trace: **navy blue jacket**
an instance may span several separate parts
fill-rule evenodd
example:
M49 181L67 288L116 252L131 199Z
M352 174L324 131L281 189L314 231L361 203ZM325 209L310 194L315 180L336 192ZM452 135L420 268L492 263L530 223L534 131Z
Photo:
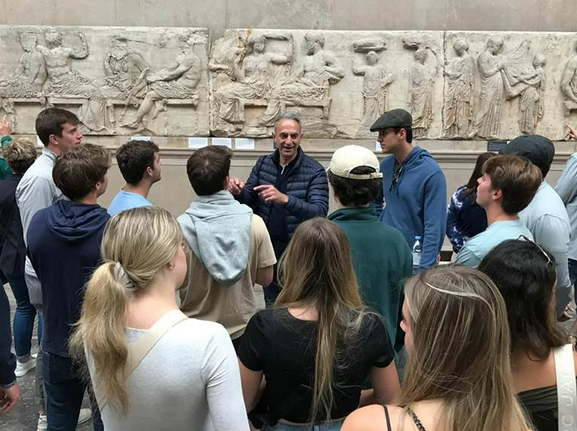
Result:
M10 327L10 311L9 302L4 287L0 287L0 385L8 385L15 381L15 376L14 372L16 365L16 359L11 352L12 337Z
M28 254L42 287L43 313L44 321L42 347L47 352L64 357L68 357L68 340L72 326L80 317L81 305L84 298L84 287L100 260L100 247L105 225L110 217L106 209L96 204L91 205L61 200L49 207L38 211L32 219L27 235L28 241Z
M298 226L303 221L316 217L327 215L329 202L328 183L325 170L322 165L313 158L305 154L299 146L298 153L287 179L285 194L289 197L286 207L286 228L289 240ZM273 153L259 158L256 163L240 195L236 196L237 200L251 207L255 213L262 217L270 233L272 228L269 223L269 217L273 204L265 202L253 188L259 185L276 185L280 166L279 161L279 152L277 148Z
M23 275L26 252L20 215L15 196L16 189L23 175L21 174L12 174L10 178L0 181L0 242L1 240L0 268L6 275L17 274Z

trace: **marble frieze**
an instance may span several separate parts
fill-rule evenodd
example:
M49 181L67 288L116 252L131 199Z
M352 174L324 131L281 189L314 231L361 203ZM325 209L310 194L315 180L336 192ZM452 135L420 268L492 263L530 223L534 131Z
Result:
M522 133L540 133L554 140L562 140L566 123L577 123L577 33L398 31L338 31L266 29L229 29L221 39L211 40L207 28L88 27L0 26L0 113L12 119L17 133L33 134L36 114L46 106L60 106L78 113L85 135L113 135L257 137L270 137L276 116L285 110L300 113L307 138L374 139L368 128L385 109L406 108L413 114L415 137L428 140L470 140L509 139Z

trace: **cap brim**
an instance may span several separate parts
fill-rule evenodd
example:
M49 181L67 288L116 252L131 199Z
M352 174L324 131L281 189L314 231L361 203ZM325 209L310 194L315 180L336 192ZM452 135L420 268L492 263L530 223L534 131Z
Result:
M371 132L375 132L391 128L409 128L413 126L409 125L372 125L370 129Z

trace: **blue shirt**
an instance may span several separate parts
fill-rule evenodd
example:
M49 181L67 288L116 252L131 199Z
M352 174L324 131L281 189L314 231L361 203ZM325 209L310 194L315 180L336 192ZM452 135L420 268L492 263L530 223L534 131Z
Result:
M533 240L533 236L531 233L520 220L514 220L512 221L498 221L493 223L483 232L470 239L464 246L459 253L457 257L456 263L472 267L477 268L482 260L491 250L502 242L511 239L517 239L522 235L526 236L528 239Z
M109 207L108 212L111 217L123 211L136 208L154 205L143 196L139 194L125 191L121 190L115 197Z

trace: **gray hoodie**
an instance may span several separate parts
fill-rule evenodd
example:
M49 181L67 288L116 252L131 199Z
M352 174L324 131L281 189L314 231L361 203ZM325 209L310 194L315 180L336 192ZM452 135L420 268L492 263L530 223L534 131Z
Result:
M228 191L223 190L209 196L198 196L192 203L188 210L178 218L184 235L194 254L204 265L209 273L217 282L230 286L240 280L248 265L252 211L248 206L238 203Z

